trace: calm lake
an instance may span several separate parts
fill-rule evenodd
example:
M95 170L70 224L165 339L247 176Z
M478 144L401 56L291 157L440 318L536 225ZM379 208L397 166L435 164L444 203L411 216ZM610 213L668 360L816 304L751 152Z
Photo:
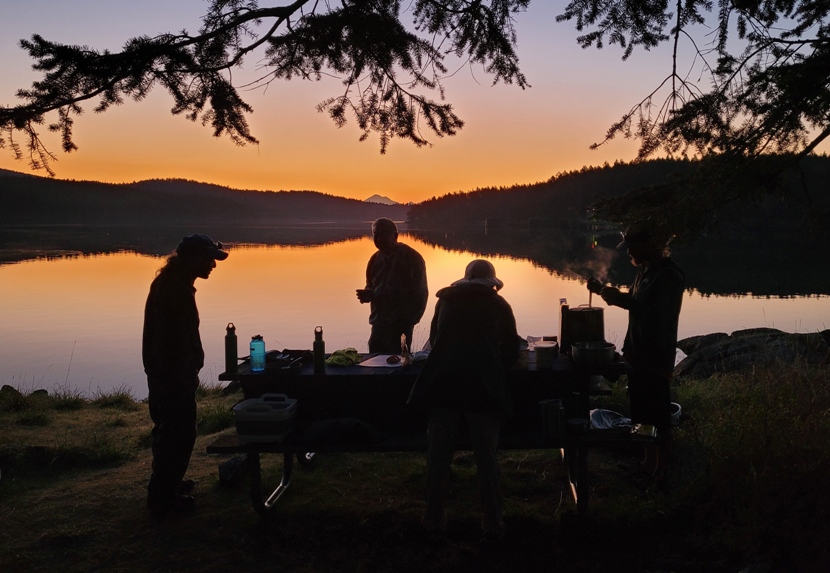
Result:
M147 394L141 359L141 336L144 304L150 282L165 259L126 251L110 254L32 260L0 265L0 311L3 317L3 330L0 334L0 382L27 391L39 388L81 390L86 396L124 386L140 399ZM322 325L327 351L352 346L365 353L369 331L367 306L357 302L354 289L363 287L366 262L375 249L369 236L316 246L276 246L231 244L229 259L219 263L209 280L196 282L206 363L201 376L207 383L217 383L217 375L224 370L224 334L228 322L236 324L240 355L246 355L249 337L261 333L269 349L310 349L315 326ZM680 338L720 331L729 333L743 328L772 327L791 332L813 332L830 327L830 299L826 296L775 298L744 296L704 296L692 289L685 294L680 323ZM505 284L502 294L514 308L520 336L559 334L559 298L566 298L571 305L588 304L588 294L583 281L555 274L526 260L489 256ZM466 264L477 255L459 250L449 251L402 233L401 240L415 247L425 257L431 294L461 277ZM619 346L625 333L627 312L613 307L605 311L606 338ZM415 348L420 348L426 340L435 300L432 296L426 314L415 330Z

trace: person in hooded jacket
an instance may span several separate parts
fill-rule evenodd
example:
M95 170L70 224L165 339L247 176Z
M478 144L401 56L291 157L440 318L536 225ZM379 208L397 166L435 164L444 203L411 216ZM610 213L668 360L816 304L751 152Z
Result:
M632 369L628 376L628 388L632 422L656 426L660 447L647 446L641 468L653 476L668 463L672 440L670 382L675 364L678 326L686 275L669 254L667 238L653 228L628 228L622 235L623 240L616 248L626 250L632 262L639 270L628 293L613 287L588 286L602 297L606 303L629 310L628 327L622 350L624 359L629 363Z
M446 528L444 510L450 475L450 468L459 432L464 426L468 429L476 463L483 514L483 543L496 542L504 538L503 510L499 484L499 469L496 455L502 421L513 412L506 372L518 359L520 341L511 307L498 292L503 286L490 262L478 258L466 267L464 278L437 292L438 299L430 329L430 353L409 397L408 404L428 412L428 440L426 509L422 524L430 534L442 534Z

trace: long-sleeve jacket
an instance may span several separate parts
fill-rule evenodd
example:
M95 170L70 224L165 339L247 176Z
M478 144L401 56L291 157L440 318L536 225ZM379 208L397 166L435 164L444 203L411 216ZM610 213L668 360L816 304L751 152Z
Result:
M428 293L425 262L422 256L412 248L402 243L397 243L394 249L388 253L377 251L369 260L366 272L366 288L373 290L369 322L373 324L403 321L415 324L419 322L426 308Z
M505 371L514 364L518 357L518 338L515 319L510 305L491 287L468 283L441 289L437 294L438 298L430 330L431 352L411 392L408 403L418 408L444 407L470 411L492 412L509 415L513 412Z
M676 352L678 323L685 283L685 274L670 257L665 257L656 262L641 267L628 293L622 293L611 303L629 311L629 323L623 347L623 353L626 359L633 367L652 371L669 376L674 368Z
M194 390L198 384L198 373L204 363L204 353L199 332L199 315L195 300L195 289L189 279L176 271L160 273L152 283L145 307L142 353L144 368L151 386L157 385L159 391ZM182 386L172 389L171 385Z

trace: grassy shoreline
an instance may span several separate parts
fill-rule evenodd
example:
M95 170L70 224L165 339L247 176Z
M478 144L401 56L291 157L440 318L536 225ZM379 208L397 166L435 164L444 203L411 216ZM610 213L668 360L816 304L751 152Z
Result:
M507 571L739 571L750 564L764 571L827 571L830 567L830 498L825 486L830 464L830 372L796 365L779 365L750 373L721 375L704 380L678 380L673 392L687 414L677 431L676 461L664 488L638 489L617 466L617 461L637 459L638 452L626 449L592 450L589 461L592 481L590 515L574 521L562 464L547 451L503 452L501 461L509 542L501 552L482 555L477 547L479 514L472 456L462 453L455 460L450 505L448 544L428 547L417 540L425 465L423 454L351 454L318 456L315 469L297 469L287 494L278 502L274 521L262 523L250 507L246 480L223 486L218 477L218 465L229 457L205 454L205 446L220 432L232 432L229 409L241 396L222 396L217 388L202 389L199 396L200 429L188 475L196 481L197 510L153 522L144 506L150 460L148 407L122 391L90 398L36 392L16 398L0 392L0 568L4 571L267 571L460 571L473 569ZM621 383L600 406L626 413L626 402ZM276 456L269 456L263 470L266 482L277 484Z

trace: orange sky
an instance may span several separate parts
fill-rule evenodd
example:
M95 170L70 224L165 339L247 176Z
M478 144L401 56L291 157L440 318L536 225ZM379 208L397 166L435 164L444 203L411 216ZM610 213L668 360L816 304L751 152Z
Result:
M409 143L394 139L386 155L380 155L377 136L361 143L354 121L338 130L326 115L315 112L316 103L340 92L339 81L276 83L248 97L256 112L248 118L260 145L238 147L228 140L213 138L209 129L170 114L171 98L158 89L143 103L129 103L98 116L86 105L87 114L76 122L75 135L79 151L69 154L60 152L58 138L46 138L60 160L54 165L58 178L126 182L150 178L183 178L245 189L293 190L306 189L359 199L378 193L400 202L419 201L450 192L547 180L558 172L634 158L636 147L631 141L615 141L594 152L588 146L602 138L608 126L657 85L670 69L670 51L636 52L629 62L621 62L619 49L581 50L576 44L573 26L553 21L563 2L536 2L518 21L519 48L525 74L533 87L524 91L514 86L493 85L483 71L464 68L445 81L446 95L467 125L453 138L428 137L434 146L420 149ZM51 40L115 50L129 37L182 29L196 30L205 4L199 0L178 0L172 9L166 0L77 0L69 3L58 0L37 0L5 6L0 24L0 105L15 104L14 92L36 78L16 40L38 33ZM14 161L8 150L0 150L0 168L27 171L27 163ZM251 59L238 77L255 70L256 59Z

